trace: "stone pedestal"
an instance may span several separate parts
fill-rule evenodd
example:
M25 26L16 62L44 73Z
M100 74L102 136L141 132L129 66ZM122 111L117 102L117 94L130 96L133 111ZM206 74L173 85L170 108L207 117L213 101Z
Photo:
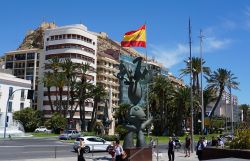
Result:
M124 149L127 154L127 156L129 161L152 161L152 148L150 147L145 147L143 148L132 148Z

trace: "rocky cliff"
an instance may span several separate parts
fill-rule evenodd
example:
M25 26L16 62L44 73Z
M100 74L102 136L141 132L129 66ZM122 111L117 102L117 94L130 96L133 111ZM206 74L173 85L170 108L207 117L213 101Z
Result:
M43 22L38 28L34 30L30 30L26 35L23 41L20 46L19 46L17 50L22 50L36 48L43 49L43 41L44 43L43 39L44 31L47 29L56 28L56 27L55 23L51 22L53 23Z

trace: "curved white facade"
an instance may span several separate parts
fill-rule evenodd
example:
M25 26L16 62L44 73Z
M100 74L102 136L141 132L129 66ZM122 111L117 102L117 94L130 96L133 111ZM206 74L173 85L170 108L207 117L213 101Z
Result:
M86 30L88 28L81 24L72 25L59 27L52 29L46 29L44 37L44 54L41 54L41 67L38 74L42 77L44 76L45 69L43 68L46 63L48 63L48 59L55 57L62 59L66 58L70 58L73 62L78 63L89 63L90 67L94 70L96 70L97 59L96 55L97 47L97 36ZM39 108L42 110L46 110L50 109L46 102L48 102L48 97L43 95L47 90L42 86L44 85L39 85L39 93L40 97L38 98L43 98L43 100L38 101ZM96 72L90 72L88 73L91 83L96 84ZM87 111L86 120L91 118L90 112L94 109L91 107L86 107L86 113ZM75 118L80 118L76 114ZM52 96L53 100L55 98Z

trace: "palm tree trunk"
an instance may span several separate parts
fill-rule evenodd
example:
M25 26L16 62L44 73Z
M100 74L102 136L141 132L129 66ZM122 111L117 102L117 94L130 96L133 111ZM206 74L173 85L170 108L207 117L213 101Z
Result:
M219 94L219 96L213 108L212 109L212 110L209 116L209 117L211 121L211 118L214 113L214 112L218 105L221 99L224 89L225 88L221 88Z
M90 126L92 129L91 128L91 132L93 128L92 128L94 124L94 121L96 117L97 105L99 101L98 99L94 99L94 105L91 117L91 122Z
M49 85L47 88L48 94L49 104L50 104L52 115L54 113L54 109L51 98L51 93Z

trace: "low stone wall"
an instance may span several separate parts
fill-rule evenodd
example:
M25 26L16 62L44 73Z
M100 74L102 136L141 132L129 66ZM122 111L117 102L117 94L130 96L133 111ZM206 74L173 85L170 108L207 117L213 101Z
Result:
M250 150L231 149L225 149L210 147L205 148L202 152L202 160L218 159L221 158L228 158L232 157L235 158L250 159Z

